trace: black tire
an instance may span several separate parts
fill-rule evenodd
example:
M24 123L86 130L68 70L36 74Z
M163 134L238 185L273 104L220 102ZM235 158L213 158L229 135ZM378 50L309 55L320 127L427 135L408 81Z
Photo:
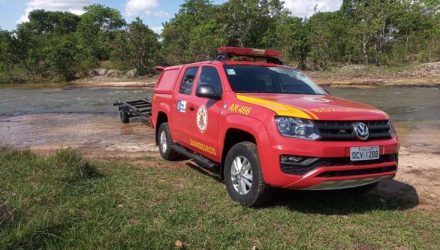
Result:
M255 144L250 142L242 142L233 146L229 151L226 157L224 171L225 183L229 194L232 199L247 207L257 207L263 205L268 199L270 195L270 187L265 184L263 178L260 165L257 148ZM231 172L235 160L238 158L240 162L244 163L244 156L250 164L250 169L252 169L252 184L248 191L246 188L247 193L240 194L240 191L235 188L233 182L233 175ZM242 173L237 175L234 178L238 189L240 189L240 187L241 180L245 174ZM247 176L251 175L248 172ZM240 177L240 180L236 179Z
M123 111L122 109L120 112L120 118L122 123L129 123L129 117L128 113Z
M178 160L180 156L181 155L170 147L173 143L170 136L168 125L166 122L161 124L160 125L157 136L157 140L159 147L159 151L162 158L169 161ZM164 147L163 142L162 144L161 137L164 134L166 143L166 147Z

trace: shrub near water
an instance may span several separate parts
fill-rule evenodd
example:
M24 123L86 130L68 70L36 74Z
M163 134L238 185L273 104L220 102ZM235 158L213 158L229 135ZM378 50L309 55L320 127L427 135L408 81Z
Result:
M283 192L265 208L255 209L244 208L231 201L226 192L224 184L189 167L171 168L165 167L163 162L148 161L162 167L148 167L138 168L123 163L89 162L72 150L62 150L49 157L36 156L28 150L15 150L8 148L0 148L0 248L79 248L83 249L100 248L156 248L166 249L175 248L177 242L184 247L193 249L208 248L212 249L229 248L249 249L255 246L268 249L293 248L410 248L434 248L440 244L440 217L437 211L431 212L414 210L398 211L398 206L385 205L374 198L352 198L325 193L321 195Z

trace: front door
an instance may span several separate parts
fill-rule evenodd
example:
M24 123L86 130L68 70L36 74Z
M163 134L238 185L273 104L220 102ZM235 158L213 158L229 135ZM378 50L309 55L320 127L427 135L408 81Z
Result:
M223 101L214 99L204 98L196 96L196 87L202 84L211 85L217 93L222 93L223 89L219 74L216 68L212 66L203 66L195 88L194 88L190 103L188 103L190 111L188 114L190 120L187 125L188 132L190 130L188 141L190 148L198 152L211 159L218 160L219 155L220 155L218 146L219 136L218 130L219 128L218 124L220 111L223 105Z
M170 125L170 131L172 138L180 144L188 146L189 135L187 134L189 133L187 124L190 122L189 117L194 111L189 109L190 106L192 106L192 100L194 99L192 95L199 67L188 67L185 71L184 75L179 86L178 92L175 99L173 101L171 109Z

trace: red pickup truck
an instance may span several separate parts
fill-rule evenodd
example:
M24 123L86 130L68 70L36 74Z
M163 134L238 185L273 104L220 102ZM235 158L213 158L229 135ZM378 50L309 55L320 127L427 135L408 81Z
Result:
M270 187L309 190L353 189L364 190L372 188L381 180L394 177L397 171L398 153L398 139L389 117L386 113L371 106L331 96L296 69L283 65L279 58L281 52L246 48L222 47L216 60L167 67L162 70L153 94L151 123L156 130L156 140L162 157L167 160L175 160L183 156L190 158L204 168L218 170L232 199L245 206L259 206L267 199Z

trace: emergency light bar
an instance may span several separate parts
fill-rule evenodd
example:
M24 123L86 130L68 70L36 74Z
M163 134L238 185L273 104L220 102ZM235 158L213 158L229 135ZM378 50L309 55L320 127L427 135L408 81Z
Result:
M275 58L279 58L281 57L281 53L280 51L270 50L266 50L250 48L232 47L222 47L218 48L218 53L222 55L234 56L241 56L258 57Z

